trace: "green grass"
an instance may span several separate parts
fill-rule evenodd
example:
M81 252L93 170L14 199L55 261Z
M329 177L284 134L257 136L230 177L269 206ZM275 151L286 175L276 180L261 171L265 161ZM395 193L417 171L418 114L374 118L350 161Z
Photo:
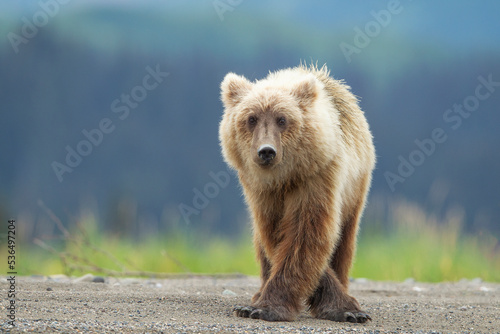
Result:
M76 268L67 269L71 266L80 267L89 267L94 266L120 272L193 273L239 273L247 275L258 275L258 270L250 238L246 237L235 240L218 237L212 237L207 240L198 236L189 236L184 233L176 233L153 237L140 241L133 241L129 239L110 235L105 235L92 231L85 236L80 235L71 241L43 241L54 250L48 251L34 245L21 245L17 247L18 263L18 271L20 275L39 274L37 275L64 274L79 276L88 272L99 273L95 270ZM66 254L67 262L66 266L54 251L60 254ZM79 256L72 259L71 255ZM77 234L72 232L72 236Z
M434 216L428 215L416 206L405 202L400 202L390 208L389 221L383 228L381 224L364 223L363 230L359 239L357 254L352 273L353 277L364 277L377 280L403 280L410 277L420 281L436 282L441 281L455 281L465 278L470 279L478 277L488 281L500 282L500 243L493 235L473 235L465 233L463 227L463 214L460 210L450 211L443 219L439 220Z
M67 270L70 265L96 266L121 272L123 264L129 271L143 271L163 273L240 273L250 275L258 275L259 269L256 263L250 235L243 236L236 241L221 237L204 238L179 232L150 238L142 241L134 241L98 233L95 222L90 219L81 223L86 229L70 231L73 239L44 241L48 245L54 249L50 252L32 244L17 244L17 268L19 276L36 274L45 275L64 273L77 276L93 271L86 268ZM410 277L420 281L455 281L464 278L470 279L479 277L487 281L500 282L500 245L497 239L490 235L469 235L463 232L460 221L453 215L442 221L427 216L414 207L401 205L393 213L391 222L384 224L372 224L364 221L358 244L357 254L351 275L355 277L363 277L376 280L387 280L400 281ZM69 259L66 267L54 252L77 255L78 259ZM6 246L2 246L0 253L2 258L6 258Z
M439 229L429 228L423 235L410 230L393 232L388 234L380 233L375 233L371 236L363 235L358 245L357 254L351 275L355 277L364 277L376 280L394 280L399 281L411 277L419 281L435 282L440 281L455 281L465 278L470 279L479 277L484 280L500 282L500 257L497 240L492 237L457 236L451 238L446 229Z

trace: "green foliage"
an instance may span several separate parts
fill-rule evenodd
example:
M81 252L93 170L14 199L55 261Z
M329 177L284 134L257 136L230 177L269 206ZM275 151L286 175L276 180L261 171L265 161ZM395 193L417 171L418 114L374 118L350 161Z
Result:
M442 221L433 216L428 215L416 206L405 202L398 202L390 208L389 221L385 227L377 226L370 226L369 222L365 223L364 228L359 240L357 254L352 273L353 277L364 277L376 280L403 280L410 277L420 281L436 282L441 281L455 281L464 278L472 278L479 277L488 281L500 281L500 243L493 235L472 235L466 234L462 227L463 215L460 210L450 211Z
M420 281L436 282L441 281L455 281L464 278L470 279L478 277L488 281L500 281L500 259L498 255L498 241L491 237L484 237L461 235L455 235L453 239L449 238L447 229L435 229L427 228L424 234L418 234L414 231L398 231L386 233L378 233L369 236L365 234L360 238L355 264L352 273L353 277L364 277L376 280L391 280L400 281L411 276Z
M127 276L137 272L153 273L239 273L249 275L259 274L250 238L246 237L235 240L212 236L208 241L199 236L191 236L186 232L176 232L164 235L150 237L140 241L136 241L115 235L99 233L93 218L88 218L68 236L53 242L37 240L44 250L34 245L23 244L18 246L18 275L48 275L61 273L77 276L90 272L97 274L102 273L101 269L110 271ZM6 258L6 252L3 248L0 252ZM80 228L85 225L85 229Z
M136 272L177 273L239 273L257 276L259 272L249 234L236 240L220 237L204 238L200 235L191 235L185 231L150 237L139 242L99 232L95 221L90 217L83 220L79 226L86 226L75 230L61 240L46 242L44 248L51 247L51 253L38 249L33 245L17 245L19 275L39 274L46 275L64 273L77 276L87 273L91 267L109 269L123 274ZM375 280L391 280L400 281L410 277L420 281L453 281L478 277L488 281L500 282L500 269L499 242L491 235L470 235L463 232L460 212L451 212L441 221L427 215L419 208L407 203L398 203L392 207L388 225L365 222L359 239L357 254L352 273L352 277L363 277ZM0 252L5 259L6 251L3 246Z

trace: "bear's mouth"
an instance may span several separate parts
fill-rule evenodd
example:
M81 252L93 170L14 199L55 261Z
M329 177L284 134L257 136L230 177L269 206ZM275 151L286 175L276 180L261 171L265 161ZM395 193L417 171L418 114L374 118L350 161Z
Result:
M267 161L263 161L259 163L259 166L263 168L264 169L270 169L273 165L274 167L273 161L271 160L265 160Z

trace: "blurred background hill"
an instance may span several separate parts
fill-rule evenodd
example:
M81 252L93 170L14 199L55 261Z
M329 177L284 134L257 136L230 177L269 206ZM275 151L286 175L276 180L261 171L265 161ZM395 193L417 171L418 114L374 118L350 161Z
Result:
M248 227L248 220L236 176L229 171L229 183L216 184L212 176L227 174L218 143L218 125L222 112L218 86L229 70L258 80L271 71L297 65L302 61L328 65L334 78L345 79L359 97L374 136L378 160L364 224L385 222L392 201L405 200L412 201L437 218L457 211L468 233L500 235L500 86L483 87L480 93L491 92L487 98L480 100L467 117L446 121L447 110L457 104L470 103L482 79L500 83L500 2L372 1L368 2L314 1L145 1L69 1L45 0L0 3L0 153L0 219L16 218L26 240L56 231L54 225L38 204L41 200L70 226L82 215L92 213L102 230L139 238L180 229L197 231L205 235L237 236ZM112 127L80 162L58 178L53 162L66 165L67 147L76 151L86 132L99 128L102 119L109 119ZM430 138L437 127L443 129L447 139L436 144L432 154L412 155L419 148L415 142ZM402 160L419 159L413 171L391 186L387 175L397 175ZM167 73L153 90L145 90L143 80L152 71ZM123 94L140 96L135 102L123 102ZM347 57L341 45L354 47L358 50ZM204 192L210 183L218 185L209 195Z

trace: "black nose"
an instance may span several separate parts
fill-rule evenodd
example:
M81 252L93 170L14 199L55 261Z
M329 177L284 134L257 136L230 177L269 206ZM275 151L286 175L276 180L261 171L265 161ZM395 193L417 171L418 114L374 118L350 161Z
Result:
M259 157L264 161L262 162L268 163L272 161L276 156L276 149L271 145L263 145L259 148L258 153Z

